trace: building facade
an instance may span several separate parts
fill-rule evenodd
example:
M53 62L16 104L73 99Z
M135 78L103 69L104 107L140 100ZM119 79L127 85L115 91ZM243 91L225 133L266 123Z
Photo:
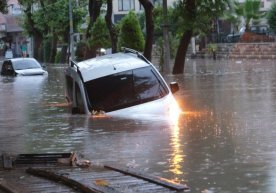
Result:
M23 29L20 25L20 20L22 17L22 13L21 8L17 0L8 0L7 2L8 8L8 12L9 13L5 14L0 13L0 55L4 56L4 54L7 49L11 49L13 53L14 57L16 57L21 56L21 48L23 47L27 47L28 42L27 38L23 35Z
M144 11L143 7L140 3L139 0L113 0L113 18L115 23L122 19L129 11L133 11L136 13L140 13ZM158 5L162 6L163 0L150 0L154 6L158 6ZM174 5L172 4L176 1L174 0L167 0L168 7Z

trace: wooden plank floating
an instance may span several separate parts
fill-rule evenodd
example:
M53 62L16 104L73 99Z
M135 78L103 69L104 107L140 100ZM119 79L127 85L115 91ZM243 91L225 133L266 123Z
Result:
M74 189L76 188L80 190L85 193L98 193L98 191L96 190L91 189L84 185L74 180L61 175L58 175L52 172L44 170L38 169L37 169L30 168L26 169L26 172L33 175L41 177L48 179L52 181L61 182L66 185Z
M24 192L73 192L96 193L122 193L126 192L139 193L178 193L190 190L187 186L162 178L145 174L131 169L107 165L89 165L89 167L77 164L86 162L88 160L77 160L77 156L76 153L51 153L49 154L21 154L14 156L3 154L0 158L0 167L3 166L0 170L0 192L4 191L10 193ZM15 190L16 187L20 187L20 191Z
M4 179L0 179L0 190L2 190L7 193L19 193L19 191L15 189L14 185L10 184L5 180ZM20 192L21 193L23 193L22 189Z
M127 175L129 175L145 180L162 186L175 190L179 191L190 190L188 189L190 188L185 185L180 184L166 179L154 176L152 176L140 173L133 170L127 169L121 169L123 168L108 165L104 165L104 167L109 169L117 171L123 173Z

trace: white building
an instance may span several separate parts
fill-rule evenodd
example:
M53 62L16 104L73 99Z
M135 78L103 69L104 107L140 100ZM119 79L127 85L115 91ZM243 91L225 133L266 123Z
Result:
M140 3L139 0L113 0L113 11L114 21L115 23L118 21L130 11L132 10L133 11L137 13L143 12L143 7ZM149 0L155 5L153 6L158 6L158 5L162 6L162 0ZM167 0L167 2L168 6L172 6L175 1L176 0Z
M12 49L14 57L15 56L19 56L21 55L21 51L20 47L24 44L26 47L27 43L27 39L23 34L23 29L20 25L19 23L20 19L19 19L22 15L21 7L20 6L18 2L18 0L8 0L7 2L8 8L8 12L9 13L5 14L0 13L0 55L4 55L4 52L7 48Z
M271 7L273 3L276 3L276 0L261 0L261 11L268 11ZM242 3L246 1L244 0L238 0L238 2Z

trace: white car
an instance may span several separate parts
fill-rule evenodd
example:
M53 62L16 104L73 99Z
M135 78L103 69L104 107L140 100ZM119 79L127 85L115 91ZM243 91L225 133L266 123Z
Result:
M141 54L137 51L125 48L124 52L102 56L76 63L72 61L70 66L65 70L66 84L66 97L71 107L72 113L89 114L96 114L100 112L110 115L124 115L128 116L142 112L145 114L154 114L170 110L169 108L176 105L176 102L171 92L175 92L179 89L177 83L171 83L171 87L170 89L160 74L152 64Z
M1 70L1 75L10 76L15 76L19 75L23 76L38 75L45 75L49 74L45 71L37 60L33 58L14 58L12 59L7 59L3 62Z

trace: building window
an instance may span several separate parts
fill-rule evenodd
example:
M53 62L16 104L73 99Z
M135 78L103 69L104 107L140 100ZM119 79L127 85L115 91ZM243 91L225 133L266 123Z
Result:
M4 24L0 24L0 31L6 31L6 25Z
M139 4L139 10L144 10L144 8L142 4L140 2Z
M263 8L264 8L264 1L261 1L260 7Z
M119 5L118 8L119 6L119 11L125 11L134 10L135 8L135 1L133 0L118 0Z

